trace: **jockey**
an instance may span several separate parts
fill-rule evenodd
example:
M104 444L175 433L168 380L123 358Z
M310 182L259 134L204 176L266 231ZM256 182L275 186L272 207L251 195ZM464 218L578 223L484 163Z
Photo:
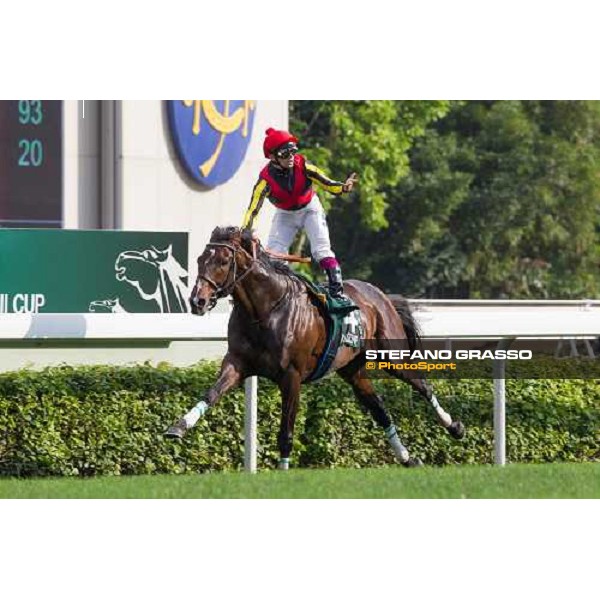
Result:
M313 183L336 196L351 192L358 178L353 172L344 183L331 180L319 169L307 161L298 151L296 137L287 132L268 128L263 146L264 155L271 160L262 170L253 191L251 201L244 218L242 228L251 229L266 197L275 205L276 211L271 227L267 245L267 249L280 253L288 253L295 236L299 230L304 229L309 239L312 255L327 274L331 296L339 298L343 295L343 284L340 266L331 248L329 233L324 210L318 197L313 189Z

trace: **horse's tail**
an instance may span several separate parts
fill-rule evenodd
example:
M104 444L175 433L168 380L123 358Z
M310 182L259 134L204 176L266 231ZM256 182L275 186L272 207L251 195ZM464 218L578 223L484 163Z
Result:
M401 319L407 338L410 352L421 348L422 334L411 310L408 301L404 298L398 297L395 298L393 303L397 313Z

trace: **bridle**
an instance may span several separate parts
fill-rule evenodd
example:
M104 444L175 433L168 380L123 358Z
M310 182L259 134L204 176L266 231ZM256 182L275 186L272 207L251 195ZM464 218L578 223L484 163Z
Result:
M214 290L209 299L207 308L209 311L213 309L219 299L228 296L235 288L253 269L258 262L257 255L257 247L264 253L275 259L282 260L289 262L306 263L310 263L312 259L277 252L266 249L264 249L258 239L251 239L252 254L238 244L233 244L221 242L212 242L207 244L206 248L227 248L231 253L228 273L223 285L219 285L208 276L199 274L197 280L203 280ZM238 276L237 253L240 251L249 257L251 261L250 266ZM287 292L286 291L271 309L271 311L281 304ZM190 300L196 306L197 306L195 297Z
M206 248L218 248L223 247L228 249L231 253L228 273L223 285L219 285L210 278L205 275L198 275L197 279L206 281L214 290L208 301L208 310L212 310L219 299L228 296L234 289L253 269L256 263L256 248L255 243L252 244L253 254L251 254L242 247L238 245L225 243L208 243ZM237 253L240 251L247 255L251 260L250 266L238 276ZM227 283L231 275L232 275L231 281ZM195 298L191 301L195 303Z

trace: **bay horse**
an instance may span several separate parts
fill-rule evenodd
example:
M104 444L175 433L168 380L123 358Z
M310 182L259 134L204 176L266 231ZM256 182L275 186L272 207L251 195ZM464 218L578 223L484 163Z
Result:
M282 411L278 441L280 455L279 468L287 469L292 448L294 427L300 399L300 387L314 370L326 343L327 334L325 318L302 280L284 263L273 260L252 235L234 226L214 229L204 252L197 259L198 275L190 297L191 312L202 316L214 307L218 299L229 295L233 296L233 308L228 326L228 349L222 363L218 379L197 404L165 433L167 437L181 439L221 396L251 376L261 376L272 380L279 387L282 399ZM360 309L365 338L384 343L388 340L406 340L412 351L418 342L418 328L406 302L397 309L383 292L369 283L356 280L347 280L344 285L345 293ZM381 396L377 394L371 381L360 376L360 371L365 362L365 351L340 345L331 368L352 387L355 396L385 433L399 462L406 467L421 466L421 460L411 456L399 437ZM391 370L392 374L410 384L433 408L439 421L455 439L464 437L465 429L460 421L454 421L440 405L430 385L423 379L402 376L402 372Z

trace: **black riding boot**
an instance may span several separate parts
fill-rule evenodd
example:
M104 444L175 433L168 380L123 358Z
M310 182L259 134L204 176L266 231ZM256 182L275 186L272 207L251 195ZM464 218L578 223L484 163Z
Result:
M339 266L336 267L325 269L328 279L328 284L330 295L335 298L343 298L343 283L341 270Z

